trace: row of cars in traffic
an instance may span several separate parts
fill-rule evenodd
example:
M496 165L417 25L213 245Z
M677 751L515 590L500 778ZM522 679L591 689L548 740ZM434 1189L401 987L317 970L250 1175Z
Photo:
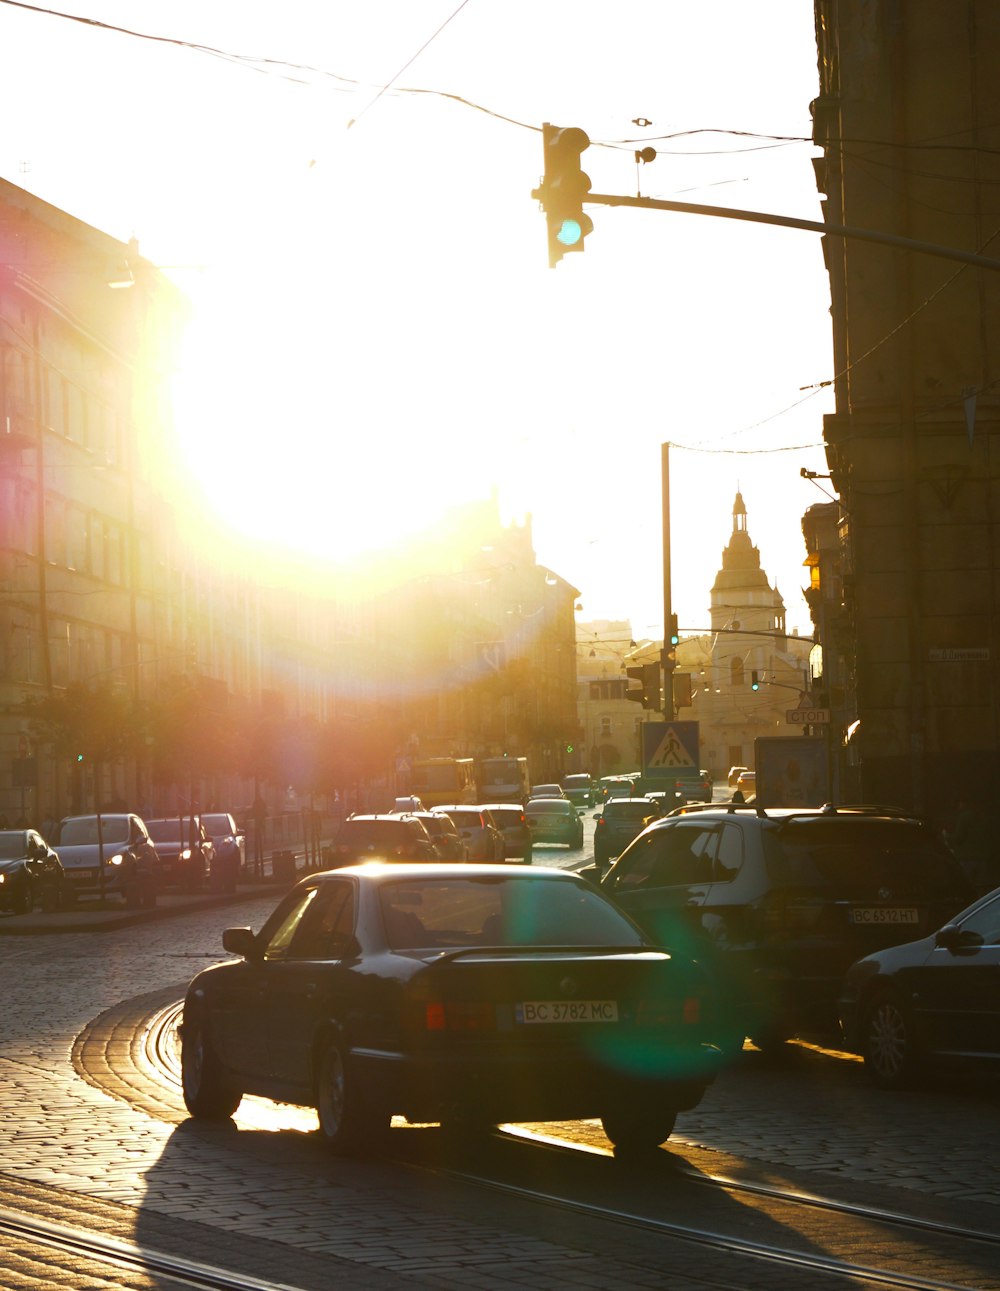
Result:
M131 812L115 812L66 817L57 824L50 841L32 828L0 830L0 909L16 913L31 913L37 906L47 913L72 906L78 899L118 897L130 908L153 907L160 891L196 892L206 888L221 892L233 892L245 862L245 839L231 814L214 812L145 819Z
M395 1115L443 1124L466 1137L501 1121L598 1117L618 1150L648 1148L668 1138L678 1113L697 1104L726 1060L749 1038L772 1051L792 1036L837 1036L863 1055L874 1082L889 1089L906 1083L931 1059L1000 1061L1000 888L973 900L967 877L938 835L912 813L875 805L770 810L737 803L691 803L664 815L653 809L635 836L577 875L548 867L442 863L429 857L350 856L345 866L304 878L286 895L260 932L230 928L222 940L233 959L197 975L187 992L182 1025L183 1089L192 1116L228 1118L248 1092L317 1108L320 1136L337 1153L377 1146ZM406 803L395 821L413 823Z

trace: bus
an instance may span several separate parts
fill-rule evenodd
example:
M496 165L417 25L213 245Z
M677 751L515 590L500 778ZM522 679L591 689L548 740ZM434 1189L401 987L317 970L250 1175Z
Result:
M482 803L502 803L506 802L526 804L529 797L530 783L527 759L523 757L510 757L499 756L477 759L477 776L480 798Z
M436 757L413 760L409 779L410 785L409 792L420 799L426 807L449 804L476 803L477 797L474 760L469 758Z

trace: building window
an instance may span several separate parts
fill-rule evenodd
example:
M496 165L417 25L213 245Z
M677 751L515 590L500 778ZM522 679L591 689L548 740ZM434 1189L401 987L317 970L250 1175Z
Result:
M730 661L730 682L735 688L744 685L745 675L744 665L742 659L735 658Z
M602 716L600 719L600 736L603 738L610 738L612 734L612 718L609 716Z

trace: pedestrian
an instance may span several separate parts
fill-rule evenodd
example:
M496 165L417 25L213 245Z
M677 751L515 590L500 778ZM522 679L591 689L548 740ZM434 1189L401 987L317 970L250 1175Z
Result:
M745 803L745 797L741 790L737 787L731 798L731 802L736 803Z

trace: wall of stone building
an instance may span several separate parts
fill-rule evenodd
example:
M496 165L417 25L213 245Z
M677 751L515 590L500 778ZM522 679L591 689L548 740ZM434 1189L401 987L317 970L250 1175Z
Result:
M944 818L974 769L977 778L997 775L1000 745L998 666L1000 659L1000 359L1000 275L928 255L828 237L824 242L833 300L837 412L825 422L828 456L850 530L844 598L854 635L860 790L868 799L895 802ZM993 73L1000 51L1000 8L983 0L948 7L931 0L854 5L818 0L821 93L814 106L815 136L825 151L817 171L828 219L1000 258L995 198L1000 182L1000 83Z

